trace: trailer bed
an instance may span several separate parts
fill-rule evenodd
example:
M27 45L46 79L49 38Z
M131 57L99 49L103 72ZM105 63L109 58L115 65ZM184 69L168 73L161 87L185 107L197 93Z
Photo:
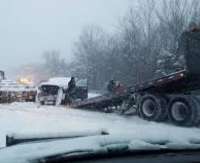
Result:
M130 88L129 89L127 93L122 95L102 95L84 100L82 101L74 101L70 106L74 108L84 108L96 110L100 110L111 106L118 106L122 104L124 100L128 99L129 95L132 94L140 92L155 92L160 93L165 92L171 93L177 91L179 92L184 90L184 88L188 88L188 85L192 83L192 85L194 88L194 83L190 82L193 81L189 78L191 78L186 70L182 70L157 79L146 82L143 83Z
M81 101L77 101L73 102L70 106L74 108L85 108L95 110L99 110L104 109L111 106L116 106L121 105L124 100L128 98L128 95L126 94L122 94L124 95L102 95L95 97L91 98Z
M183 69L183 70L164 76L160 78L156 79L146 82L139 84L137 84L133 89L135 90L132 92L136 93L140 92L163 93L182 93L198 89L200 89L200 76L195 76L189 73L187 70Z

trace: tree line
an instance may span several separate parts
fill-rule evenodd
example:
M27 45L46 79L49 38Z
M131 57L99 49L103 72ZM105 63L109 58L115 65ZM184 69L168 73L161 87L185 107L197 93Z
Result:
M138 0L137 7L131 7L123 18L118 22L118 26L115 31L111 34L98 26L90 25L86 26L82 31L78 39L74 44L73 49L74 60L70 63L66 63L64 59L60 57L58 52L54 51L45 52L43 66L45 67L47 76L56 76L60 75L71 76L88 79L90 88L95 89L101 89L105 86L106 82L112 79L120 81L128 86L148 80L167 73L176 66L181 64L178 59L181 56L177 52L178 41L181 34L191 23L199 23L200 19L200 0L162 0L158 1L154 0Z
M139 0L137 8L130 8L128 12L119 23L119 27L114 34L110 34L97 26L89 26L84 29L83 30L78 40L75 44L73 53L74 53L76 59L72 65L73 74L77 76L88 78L90 82L90 86L93 88L101 88L105 83L107 81L111 79L119 80L128 85L132 85L147 80L151 79L161 74L167 73L166 71L173 68L174 66L179 64L177 58L181 55L177 53L178 40L182 32L193 22L198 23L200 19L200 12L199 8L200 4L199 0L163 0L159 1L151 0Z

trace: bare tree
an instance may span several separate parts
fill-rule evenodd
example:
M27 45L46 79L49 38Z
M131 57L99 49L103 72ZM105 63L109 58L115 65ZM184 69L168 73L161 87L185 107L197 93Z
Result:
M67 73L67 65L64 59L60 57L60 53L58 51L52 50L53 51L48 51L43 54L44 63L43 67L46 72L50 77L57 76L65 76Z
M82 73L86 75L84 76L87 77L91 83L90 84L94 87L98 87L100 80L101 69L106 66L104 64L104 60L105 52L104 54L105 48L105 43L104 38L105 40L105 34L101 28L96 26L87 26L89 27L85 27L79 39L75 44L74 54L75 54L77 61L79 64L79 68L81 65L82 69Z
M157 14L159 22L158 30L160 34L160 42L159 46L161 47L160 55L158 55L158 72L161 72L165 74L167 72L172 72L174 68L175 69L181 54L177 52L178 41L181 34L188 26L191 22L199 20L198 20L200 12L199 8L200 6L200 2L197 0L189 0L191 1L185 0L162 0L161 6L162 7L157 9ZM168 53L169 55L171 60L167 59L166 60L167 55ZM165 65L161 65L159 64L161 63ZM164 67L166 67L162 70L160 70ZM166 54L166 55L161 54L163 53ZM168 65L167 67L163 66Z
M167 46L165 44L165 48L166 47L173 53L176 48L176 43L181 34L185 28L189 25L191 21L195 20L195 19L199 14L199 6L200 4L198 0L189 0L191 1L185 0L162 0L161 7L161 8L157 9L157 14L161 28L162 28L163 39L166 38Z
M74 53L76 57L76 64L74 64L73 72L80 75L88 78L93 88L101 88L103 83L112 78L119 80L127 84L131 85L151 79L158 70L163 67L165 69L169 68L172 69L177 59L178 55L176 52L177 42L184 29L193 21L199 21L200 11L199 9L200 1L196 0L163 0L159 1L153 0L138 0L137 8L130 8L123 20L119 23L120 27L118 31L112 35L110 35L105 32L98 26L91 26L84 29L79 39L76 43Z

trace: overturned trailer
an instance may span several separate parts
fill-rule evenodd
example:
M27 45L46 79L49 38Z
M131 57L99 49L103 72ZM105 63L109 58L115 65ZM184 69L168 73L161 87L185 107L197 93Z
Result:
M81 102L72 104L74 108L82 108L89 107L87 108L97 107L106 108L113 105L120 105L125 102L129 104L126 105L127 108L134 108L137 115L144 119L152 121L169 121L174 124L182 126L195 126L200 124L200 95L199 97L200 89L200 32L186 32L182 34L179 45L179 49L185 60L185 65L182 66L182 68L175 72L153 80L138 84L132 87L129 92L120 96L105 96L97 97Z

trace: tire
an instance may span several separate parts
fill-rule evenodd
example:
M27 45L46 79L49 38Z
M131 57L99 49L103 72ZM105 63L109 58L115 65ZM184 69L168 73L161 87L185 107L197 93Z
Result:
M198 105L200 104L200 100L193 96L179 96L181 97L176 97L171 100L168 107L168 115L170 122L176 125L181 126L195 126L199 125L200 121L200 109L198 109Z
M151 95L146 95L142 97L141 96L141 100L139 104L139 108L138 113L140 117L146 120L153 121L164 121L166 119L167 115L167 101L164 97Z
M193 97L194 103L195 101L196 113L196 117L193 121L193 126L199 126L200 124L200 108L199 110L200 102L200 98L196 97Z
M146 95L142 97L140 97L141 99L139 104L139 108L138 113L140 117L146 120L153 121L159 121L157 122L164 121L166 119L167 115L167 101L164 97L152 95Z

